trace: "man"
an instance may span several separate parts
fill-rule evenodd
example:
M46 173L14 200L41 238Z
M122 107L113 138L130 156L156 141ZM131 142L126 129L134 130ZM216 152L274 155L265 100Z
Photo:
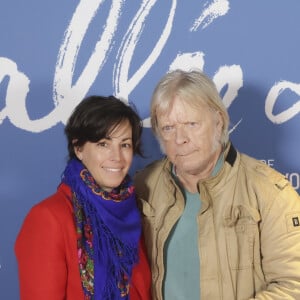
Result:
M297 193L283 176L263 163L237 151L230 142L228 135L229 117L213 82L201 72L176 70L165 75L158 84L153 94L151 106L151 122L153 130L167 158L153 163L135 175L135 183L143 214L143 222L148 254L151 263L153 284L152 295L154 300L190 300L199 299L203 300L288 299L300 299L300 200Z

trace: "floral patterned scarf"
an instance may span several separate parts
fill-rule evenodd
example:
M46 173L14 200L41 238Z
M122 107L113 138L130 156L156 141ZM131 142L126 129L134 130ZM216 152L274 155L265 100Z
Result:
M72 203L74 208L74 212L77 235L78 260L83 290L84 290L85 300L115 300L120 299L125 300L129 299L129 287L133 266L138 261L138 244L141 232L141 221L140 214L137 207L134 188L128 175L119 187L114 189L110 192L102 190L97 184L89 172L80 161L74 159L70 160L62 176L62 182L70 186L72 193Z

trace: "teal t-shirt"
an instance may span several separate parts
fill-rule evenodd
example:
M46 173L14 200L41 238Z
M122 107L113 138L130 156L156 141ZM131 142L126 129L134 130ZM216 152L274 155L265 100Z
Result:
M188 300L200 299L200 294L199 284L200 276L199 272L200 266L198 250L198 236L197 215L201 206L201 202L198 193L192 194L186 191L185 193L186 203L183 214L175 226L167 242L165 265L164 298L166 300L181 300L190 299Z
M172 230L165 246L165 272L164 287L163 291L165 300L181 300L185 299L192 300L200 299L200 263L198 249L198 233L197 216L201 207L201 199L199 193L190 193L186 190L182 189L185 199L185 207L182 215ZM213 171L213 176L217 174L221 167L223 162L222 155L216 165ZM176 181L176 177L173 173L175 179Z

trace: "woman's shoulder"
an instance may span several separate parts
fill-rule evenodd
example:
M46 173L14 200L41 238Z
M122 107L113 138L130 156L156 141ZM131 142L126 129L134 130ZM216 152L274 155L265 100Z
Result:
M44 209L48 208L49 209L68 207L71 203L70 198L71 200L71 191L68 185L64 184L60 184L58 187L56 192L41 201L34 206L33 208L40 209Z
M63 219L69 217L67 216L72 216L73 210L71 200L71 191L69 187L64 184L60 184L56 192L38 203L33 206L27 215L33 218L35 217L39 219L42 218L50 218L50 217L54 218Z
M71 238L76 237L74 226L72 204L68 197L72 194L67 186L59 186L56 192L32 207L26 216L24 220L16 240L15 250L18 255L31 243L36 243L37 247L40 248L44 245L47 245L53 243L63 245L65 236L69 235Z

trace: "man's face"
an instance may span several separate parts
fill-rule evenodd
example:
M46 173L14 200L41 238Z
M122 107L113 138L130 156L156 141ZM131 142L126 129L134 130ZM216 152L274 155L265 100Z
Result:
M194 175L198 176L206 172L216 160L216 156L218 156L221 148L220 140L223 124L222 119L219 113L214 111L204 104L200 107L196 108L185 103L180 98L176 97L170 109L165 113L157 114L161 145L169 159L176 166L176 171L182 174Z

